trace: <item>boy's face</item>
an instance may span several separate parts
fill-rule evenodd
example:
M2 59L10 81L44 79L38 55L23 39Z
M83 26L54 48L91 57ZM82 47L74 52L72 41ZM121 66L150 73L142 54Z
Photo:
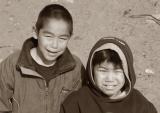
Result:
M62 55L66 48L69 40L70 38L69 30L68 28L68 24L63 20L51 19L50 18L40 30L38 34L37 33L38 39L38 47L40 54L39 54L41 59L44 61L42 62L49 63L47 64L55 62L57 58L61 55Z
M108 62L104 61L106 62L102 62L101 64L97 65L94 66L94 79L96 84L101 91L105 94L111 98L116 96L122 91L120 91L122 87L123 87L125 83L125 79L124 75L123 70L119 68L119 66L114 67L113 63Z

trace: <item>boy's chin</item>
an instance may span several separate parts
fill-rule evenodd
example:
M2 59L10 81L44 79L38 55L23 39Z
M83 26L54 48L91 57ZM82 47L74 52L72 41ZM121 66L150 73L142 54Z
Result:
M44 64L49 65L53 64L57 61L57 57L51 58L47 57L43 59Z
M57 58L51 58L49 59L50 58L46 59L46 62L50 63L48 64L56 62Z

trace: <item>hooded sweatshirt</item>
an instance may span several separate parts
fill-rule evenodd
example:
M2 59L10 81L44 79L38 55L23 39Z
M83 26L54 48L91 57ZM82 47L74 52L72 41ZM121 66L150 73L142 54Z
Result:
M93 47L90 52L87 64L87 69L88 77L87 75L88 81L88 85L69 95L68 97L64 102L61 107L61 112L59 113L157 113L157 112L155 108L151 102L150 102L137 90L134 87L136 81L136 77L133 65L133 56L131 51L127 43L120 39L113 37L104 37L99 40ZM115 97L115 98L111 99L106 95L97 87L93 77L93 73L92 60L95 53L96 52L105 49L109 49L113 50L118 53L122 62L123 69L124 73L124 75L126 78L125 85L123 89L120 94Z

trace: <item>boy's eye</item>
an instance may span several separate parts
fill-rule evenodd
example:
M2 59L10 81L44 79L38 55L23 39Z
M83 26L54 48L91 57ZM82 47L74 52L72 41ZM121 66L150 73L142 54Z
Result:
M61 40L66 40L68 39L64 37L60 37Z
M49 35L45 35L45 37L50 37L48 38L52 37Z
M119 69L115 70L116 73L123 73L123 70Z
M64 40L68 40L68 37L66 36L60 36L59 39Z

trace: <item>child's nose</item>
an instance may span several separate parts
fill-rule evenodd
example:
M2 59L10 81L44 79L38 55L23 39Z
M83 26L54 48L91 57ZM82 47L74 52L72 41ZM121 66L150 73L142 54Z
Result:
M108 72L108 73L106 77L106 81L113 81L113 72L112 71Z

